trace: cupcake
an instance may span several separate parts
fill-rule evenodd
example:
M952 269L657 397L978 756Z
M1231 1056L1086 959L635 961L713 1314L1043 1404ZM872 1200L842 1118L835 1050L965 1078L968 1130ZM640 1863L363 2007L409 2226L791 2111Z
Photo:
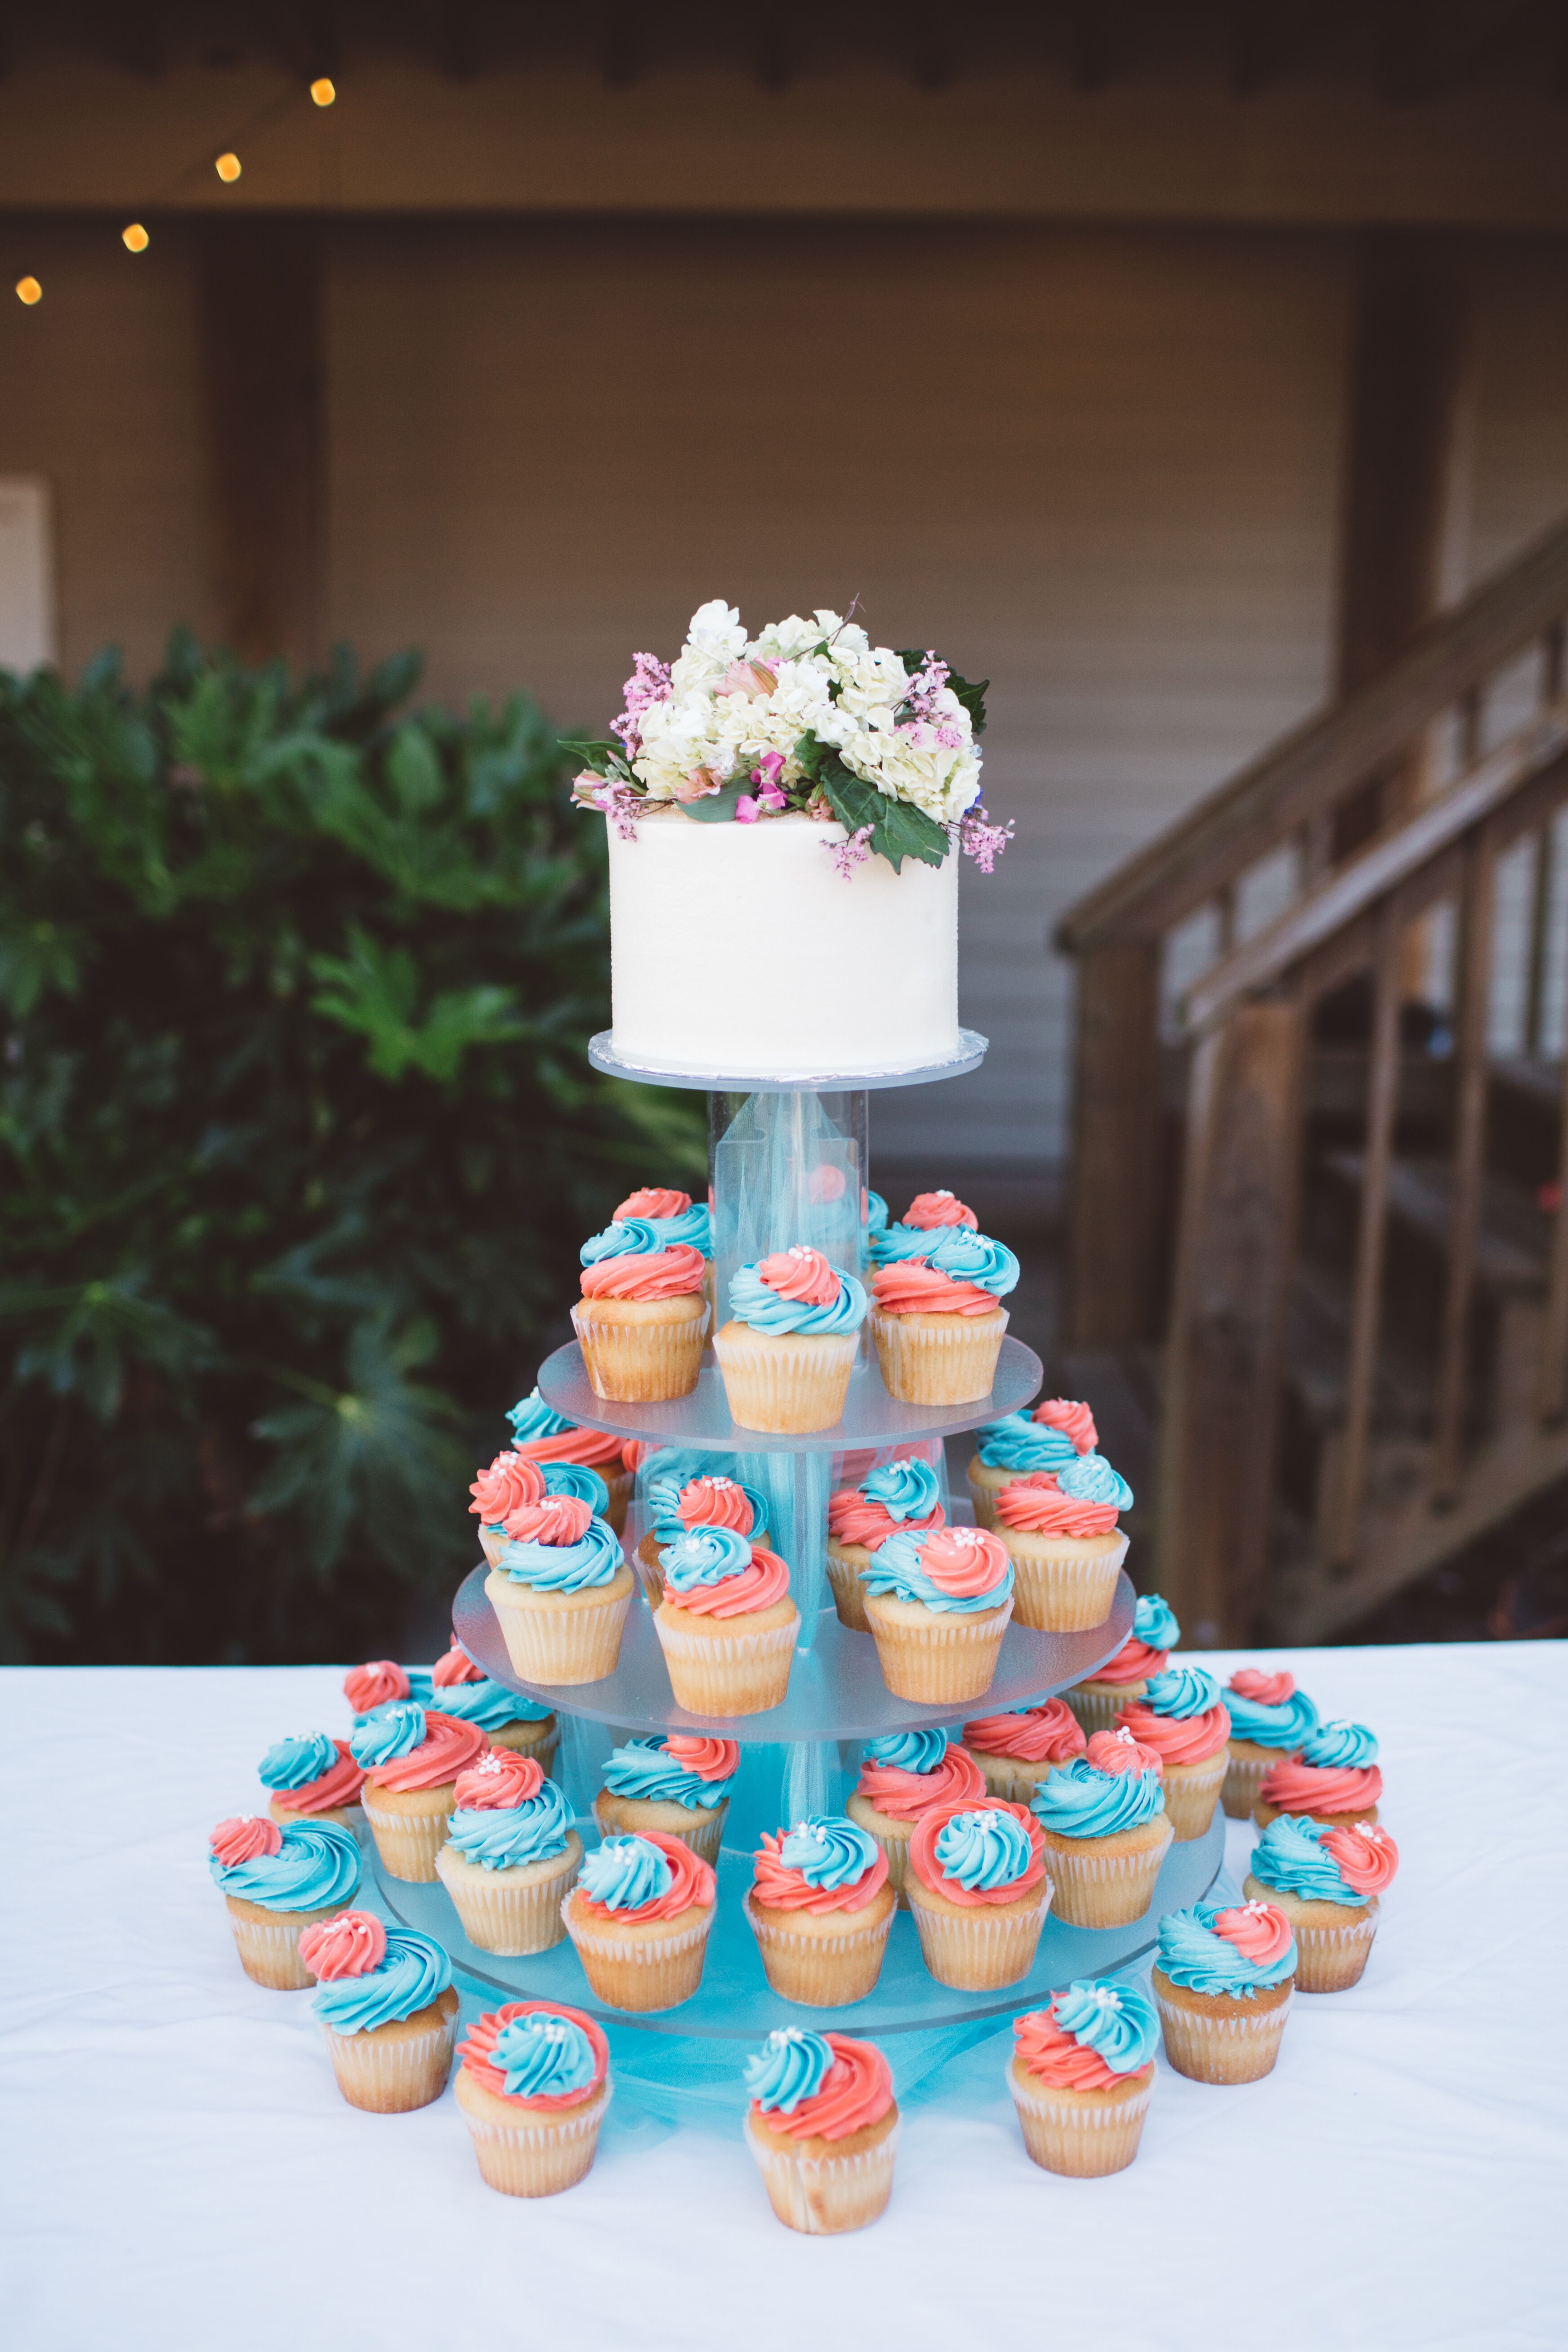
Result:
M1266 1827L1253 1853L1242 1893L1274 1905L1289 1920L1298 1946L1297 1988L1306 1993L1332 1992L1353 1986L1363 1975L1376 1930L1380 1895L1393 1880L1398 1866L1398 1850L1387 1832L1373 1824L1331 1827L1305 1816L1279 1815Z
M536 1388L505 1415L514 1430L514 1451L546 1472L557 1465L581 1465L600 1473L610 1498L603 1514L617 1536L623 1532L635 1479L625 1462L623 1441L615 1435L574 1424L544 1404Z
M653 1616L677 1706L699 1716L737 1717L760 1713L781 1705L786 1695L800 1618L790 1594L788 1567L778 1556L726 1527L704 1527L686 1532L659 1555L664 1594Z
M640 1188L627 1196L614 1212L614 1223L622 1223L636 1218L652 1224L662 1250L684 1245L696 1248L704 1259L705 1296L710 1307L714 1307L711 1193L707 1203L694 1203L689 1194L674 1188Z
M961 1225L918 1236L919 1255L906 1255L896 1240L898 1227L873 1238L869 1245L872 1260L870 1327L886 1391L896 1401L930 1407L961 1405L988 1397L1009 1317L998 1301L1016 1286L1020 1271L1017 1257L1003 1244Z
M513 1536L484 1587L501 1629L514 1671L526 1682L570 1685L601 1680L615 1671L635 1580L608 1519L595 1516L587 1501L563 1494L512 1517Z
M888 1538L902 1529L925 1530L946 1523L937 1473L930 1463L920 1459L897 1459L869 1472L858 1486L842 1487L829 1496L826 1571L840 1622L854 1631L869 1633L859 1574Z
M1013 1605L1013 1570L1005 1548L994 1535L980 1528L941 1527L923 1531L904 1531L886 1540L861 1572L867 1615L886 1687L898 1697L931 1705L960 1704L982 1696L990 1685Z
M563 1938L561 1906L580 1869L584 1851L561 1790L543 1776L538 1759L491 1748L458 1778L447 1840L436 1854L436 1871L450 1897L469 1942L482 1950L512 1958L547 1950Z
M936 1804L979 1805L985 1801L986 1786L976 1760L939 1728L907 1730L871 1739L862 1748L862 1769L857 1786L846 1802L850 1819L871 1834L888 1860L889 1883L902 1909L910 1907L906 1887L910 1840L917 1821Z
M1151 1679L1167 1669L1170 1652L1181 1636L1177 1621L1166 1602L1157 1594L1141 1595L1135 1604L1132 1630L1120 1650L1090 1677L1068 1689L1064 1696L1087 1733L1113 1727L1121 1706L1144 1696Z
M1037 1789L1048 1775L1084 1753L1086 1735L1062 1698L1053 1697L1040 1703L971 1720L962 1728L964 1747L975 1759L989 1795L1028 1806Z
M1165 1802L1176 1841L1185 1843L1203 1835L1210 1826L1228 1762L1229 1713L1220 1701L1217 1681L1202 1669L1177 1664L1149 1679L1142 1697L1122 1706L1116 1720L1142 1747L1154 1750L1163 1764Z
M1042 1402L1030 1413L1017 1412L978 1429L979 1449L968 1465L968 1481L978 1524L994 1527L995 1497L1013 1480L1042 1473L1057 1475L1079 1455L1094 1452L1099 1439L1088 1405L1058 1398Z
M634 1218L616 1222L582 1246L581 1299L571 1314L594 1394L611 1402L656 1402L688 1396L696 1387L710 1314L704 1288L708 1263L700 1250L687 1244L663 1245L652 1221Z
M373 1914L351 1911L301 1937L300 1957L321 1985L311 2007L321 2022L342 2096L354 2107L383 2114L409 2112L439 2098L450 2072L459 2003L447 1954L434 1939L413 1930L385 1927Z
M1142 1918L1153 1904L1160 1869L1173 1842L1158 1755L1121 1732L1099 1732L1090 1737L1086 1752L1050 1775L1034 1792L1030 1806L1041 1833L1054 1885L1054 1915L1071 1926L1097 1930L1128 1926Z
M686 1532L706 1527L725 1527L756 1543L765 1540L768 1522L767 1506L758 1491L722 1473L707 1471L678 1480L657 1477L649 1483L648 1500L654 1513L653 1522L637 1547L637 1559L650 1606L657 1608L664 1591L660 1554Z
M546 1775L552 1765L559 1735L555 1716L547 1706L517 1695L487 1676L456 1643L431 1669L432 1697L442 1711L460 1720L479 1725L491 1746L534 1757Z
M741 1754L735 1741L706 1736L673 1733L660 1737L630 1740L614 1749L604 1769L604 1784L593 1803L603 1837L657 1831L685 1844L702 1860L716 1866Z
M357 1725L385 1706L413 1698L422 1705L429 1703L433 1682L427 1669L407 1669L391 1660L378 1660L348 1670L342 1686Z
M408 1883L433 1883L437 1877L436 1859L455 1807L457 1778L486 1749L486 1738L480 1727L409 1700L386 1706L357 1726L350 1743L354 1760L365 1769L362 1801L381 1861L391 1875Z
M940 1983L963 1990L992 1990L1020 1981L1031 1969L1052 1895L1041 1832L1029 1811L1004 1801L993 1801L983 1808L951 1803L931 1808L920 1818L911 1835L906 1886L927 1969Z
M1007 2077L1027 2152L1034 2162L1048 2171L1075 2178L1101 2178L1126 2168L1136 2157L1152 2086L1161 2028L1151 1994L1136 1980L1119 1985L1079 1979L1055 1994L1047 2008L1025 2013L1014 2021L1015 2049Z
M609 1839L584 1858L577 1884L564 1902L563 1918L591 1989L609 2007L639 2013L674 2009L698 1990L717 1902L714 1870L679 1840L654 1832Z
M731 1418L742 1428L773 1433L809 1433L830 1428L841 1420L867 1307L866 1292L854 1277L838 1273L820 1253L798 1244L741 1269L730 1282L730 1318L716 1334L714 1345Z
M788 2026L771 2032L763 2052L747 2063L744 2080L752 2099L744 2125L747 2144L760 2169L771 2205L781 2222L805 2234L835 2234L863 2227L882 2214L889 2199L899 2133L899 2116L887 2060L872 2043Z
M1225 1811L1233 1818L1250 1819L1265 1773L1283 1757L1296 1751L1319 1725L1318 1710L1288 1672L1271 1674L1244 1667L1233 1674L1223 1695L1231 1720L1227 1771L1221 1793Z
M454 2095L470 2132L481 2177L504 2194L529 2197L552 2195L577 2184L592 2167L601 2125L611 2096L607 2042L600 2027L582 2011L547 2001L530 2000L510 2002L475 2021L461 2045Z
M1104 1623L1110 1613L1129 1538L1118 1528L1118 1514L1132 1507L1132 1490L1100 1454L1092 1452L1076 1456L1057 1473L1037 1472L1010 1482L995 1496L992 1525L1013 1561L1016 1581L1015 1611L1018 1623L1045 1632L1084 1632Z
M303 1822L282 1827L265 1816L244 1816L220 1822L209 1839L211 1875L225 1897L242 1968L254 1983L274 1990L304 1990L311 1982L298 1953L300 1935L344 1912L357 1890L361 1874L360 1848L352 1832L331 1822Z
M488 1469L480 1471L470 1486L470 1514L479 1517L480 1545L489 1566L495 1568L510 1538L507 1522L514 1513L533 1507L543 1500L547 1492L542 1467L509 1448L497 1454Z
M755 1937L769 1984L781 1998L809 2007L840 2007L863 2000L874 1988L880 1971L897 1902L886 1855L870 1832L847 1818L814 1815L785 1832L764 1833L754 1859L753 1884L743 1903L744 1916Z
M289 1736L266 1750L258 1770L263 1785L270 1791L269 1812L279 1826L306 1820L328 1821L343 1829L355 1830L361 1819L359 1801L363 1774L350 1752L349 1743L320 1731Z
M1320 1724L1292 1757L1273 1762L1262 1780L1253 1818L1261 1830L1280 1814L1305 1815L1331 1826L1376 1822L1383 1787L1376 1738L1366 1727L1341 1720Z
M1288 2016L1298 1955L1289 1923L1280 1909L1265 1901L1227 1907L1201 1904L1162 1918L1151 1988L1160 2014L1167 2056L1177 2072L1201 2082L1225 2086L1258 2080L1273 2069Z

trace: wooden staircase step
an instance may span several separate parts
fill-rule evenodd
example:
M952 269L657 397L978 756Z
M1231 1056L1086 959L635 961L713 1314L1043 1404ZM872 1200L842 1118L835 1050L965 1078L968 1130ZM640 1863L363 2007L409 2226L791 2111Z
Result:
M1489 1173L1484 1184L1476 1255L1477 1283L1498 1297L1541 1296L1545 1288L1552 1222L1527 1187L1505 1177ZM1396 1159L1390 1171L1387 1197L1389 1216L1441 1257L1446 1255L1451 1212L1452 1177L1448 1163L1436 1159ZM1357 1150L1331 1150L1321 1154L1319 1165L1358 1194L1363 1178L1364 1156Z

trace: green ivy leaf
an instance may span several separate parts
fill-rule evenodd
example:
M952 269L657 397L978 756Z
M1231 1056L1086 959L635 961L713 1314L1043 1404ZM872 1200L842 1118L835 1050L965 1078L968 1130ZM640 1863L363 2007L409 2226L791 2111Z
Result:
M821 763L818 781L837 816L851 835L870 825L872 851L884 856L897 872L906 856L937 867L946 860L951 845L946 830L921 810L884 794L875 786L852 773L834 753Z
M687 816L701 824L734 821L739 800L746 789L746 781L742 779L725 786L716 794L706 795L695 801L679 804Z

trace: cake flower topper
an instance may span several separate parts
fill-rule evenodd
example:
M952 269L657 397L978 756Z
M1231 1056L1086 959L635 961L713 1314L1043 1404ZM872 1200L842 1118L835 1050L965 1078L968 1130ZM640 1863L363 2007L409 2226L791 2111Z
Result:
M847 839L826 845L845 877L875 853L900 869L904 857L941 866L955 845L989 874L1013 828L990 824L981 800L979 736L984 729L986 681L972 684L932 652L874 646L853 616L821 608L807 618L793 614L748 639L737 610L716 598L694 614L684 647L672 664L638 652L610 739L566 742L563 749L584 762L573 786L577 803L602 811L627 838L646 808L673 804L699 822L756 823L795 812L842 824Z

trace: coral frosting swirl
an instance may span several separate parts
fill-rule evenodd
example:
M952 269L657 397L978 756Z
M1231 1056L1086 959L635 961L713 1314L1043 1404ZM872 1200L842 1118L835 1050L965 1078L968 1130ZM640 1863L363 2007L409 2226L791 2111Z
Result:
M1013 1565L1000 1538L987 1529L942 1527L924 1531L904 1528L882 1544L858 1575L868 1592L922 1604L935 1612L973 1613L998 1608L1011 1601L1014 1586Z
M1398 1851L1388 1832L1369 1824L1333 1828L1307 1817L1283 1814L1268 1823L1249 1861L1251 1874L1261 1884L1307 1902L1321 1901L1359 1909L1391 1884L1398 1866Z
M1203 1994L1247 1998L1285 1982L1295 1972L1296 1947L1288 1919L1274 1906L1257 1902L1232 1908L1201 1904L1166 1915L1160 1920L1156 1967L1173 1982Z
M1125 1705L1118 1711L1118 1724L1130 1730L1140 1744L1155 1751L1169 1769L1198 1763L1215 1755L1229 1740L1231 1726L1227 1709L1218 1700L1218 1683L1201 1669L1175 1666L1151 1677L1143 1698Z
M349 1742L321 1735L308 1735L304 1740L291 1739L278 1743L262 1759L258 1776L290 1811L310 1814L350 1807L358 1802L364 1774L351 1754ZM325 1761L321 1747L325 1740Z
M889 1869L886 1856L868 1832L842 1817L811 1817L786 1832L763 1832L760 1851L754 1856L753 1895L769 1907L814 1913L857 1912L869 1906L887 1882Z
M504 1525L510 1513L542 1500L546 1490L543 1475L537 1464L509 1449L497 1455L488 1468L480 1471L468 1490L474 1498L469 1507L486 1527ZM403 1696L406 1693L391 1693L387 1696Z
M980 1753L1014 1758L1032 1763L1063 1762L1084 1752L1085 1734L1064 1700L1055 1696L1042 1703L970 1720L962 1727L965 1746Z
M1097 1538L1116 1529L1119 1513L1116 1502L1082 1501L1065 1492L1053 1473L1037 1472L1008 1485L995 1498L994 1510L999 1523L1018 1532L1084 1540ZM1065 1475L1072 1465L1064 1465Z
M725 1618L763 1611L786 1599L790 1591L787 1563L765 1548L752 1545L731 1528L711 1527L688 1530L659 1555L666 1580L665 1604L690 1614Z
M874 1550L901 1527L921 1530L945 1523L936 1473L929 1464L916 1460L898 1460L870 1473L858 1487L841 1488L830 1496L828 1507L829 1533L837 1541Z
M326 1822L290 1823L279 1832L269 1821L264 1825L229 1822L219 1825L211 1841L210 1870L221 1892L272 1911L307 1911L346 1903L353 1895L361 1878L361 1852L352 1831Z
M584 2012L544 2000L511 2001L475 2021L458 2050L462 2065L479 2085L521 2108L548 2114L580 2105L598 2090L608 2073L608 2046L602 2029Z
M984 1805L987 1794L980 1769L963 1746L949 1742L939 1729L931 1733L898 1734L867 1743L856 1793L887 1818L913 1821L934 1804ZM900 1763L896 1752L913 1749L915 1743L926 1740L935 1743L928 1760Z
M689 1810L712 1811L728 1799L740 1764L739 1744L721 1738L672 1734L663 1737L634 1738L614 1749L604 1769L604 1786L611 1794L628 1801L680 1804Z
M1287 1752L1296 1750L1319 1727L1318 1709L1289 1673L1268 1674L1243 1667L1233 1675L1224 1695L1232 1721L1232 1738Z
M1136 1980L1119 1986L1080 1979L1055 1995L1047 2008L1025 2014L1015 2021L1016 2059L1020 2069L1046 2087L1096 2091L1152 2069L1160 2036L1158 2013L1147 1989Z
M352 1966L322 1979L311 2006L324 2025L339 2034L352 2035L405 2020L433 2003L451 1984L450 1963L440 1944L417 1931L395 1928L385 1931L382 1958L370 1967ZM307 1967L313 1967L314 1943L302 1935L300 1953ZM329 1966L338 1966L342 1947L331 1945Z
M395 1792L438 1787L453 1781L489 1745L482 1727L435 1710L424 1710L411 1700L374 1717L355 1730L351 1745L356 1761L363 1766L368 1784Z
M994 1798L981 1808L952 1803L931 1808L919 1819L910 1839L910 1867L923 1885L961 1906L1012 1903L1041 1887L1046 1876L1045 1848L1037 1824L1026 1808Z
M653 1831L607 1840L585 1857L574 1899L585 1916L603 1921L652 1921L671 1919L693 1906L710 1907L717 1900L713 1869L679 1840Z
M373 1708L392 1701L406 1699L411 1696L410 1679L403 1667L391 1660L370 1661L348 1671L343 1679L343 1694L355 1716L367 1715Z
M900 1221L904 1225L929 1232L944 1228L962 1227L978 1230L978 1220L974 1213L944 1187L916 1195Z
M1371 1810L1380 1802L1384 1786L1382 1771L1376 1765L1362 1768L1318 1768L1303 1763L1299 1757L1281 1760L1268 1768L1259 1787L1259 1799L1265 1803L1290 1814L1350 1813Z
M762 2053L747 2063L745 2084L752 2095L753 2116L774 2132L795 2138L841 2139L880 2121L893 2105L892 2078L886 2059L873 2044L836 2033L819 2034L796 2026L773 2031Z
M769 1336L834 1334L853 1331L863 1322L867 1310L866 1293L852 1276L841 1276L821 1254L799 1244L737 1271L730 1285L730 1307L732 1317Z
M583 1269L580 1279L582 1295L586 1298L603 1297L636 1303L648 1303L701 1292L707 1265L701 1252L685 1244L652 1255L605 1257Z
M514 1449L526 1459L541 1464L565 1462L619 1470L622 1466L622 1440L608 1433L593 1431L571 1423L546 1405L535 1387L529 1396L509 1411L507 1417L514 1429Z

